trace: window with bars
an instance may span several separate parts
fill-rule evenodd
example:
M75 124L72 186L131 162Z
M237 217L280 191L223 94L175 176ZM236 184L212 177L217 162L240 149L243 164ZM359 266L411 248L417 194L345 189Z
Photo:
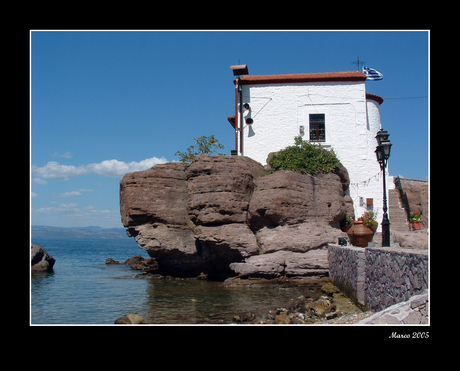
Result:
M310 141L320 142L324 142L325 140L325 114L310 114L309 117L310 139Z

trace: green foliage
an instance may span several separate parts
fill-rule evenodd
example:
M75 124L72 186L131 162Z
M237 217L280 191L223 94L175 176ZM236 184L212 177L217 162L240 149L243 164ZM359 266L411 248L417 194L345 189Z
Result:
M338 167L340 163L333 151L329 151L325 149L319 144L313 144L307 141L303 140L301 136L297 136L295 139L295 145L287 147L276 154L269 163L276 170L282 170L303 171L314 175L320 171L325 172L332 172Z
M418 222L422 222L422 216L421 212L412 212L410 215L410 221L411 223Z
M211 154L216 153L218 149L224 149L224 146L221 144L219 144L217 138L216 140L213 134L209 137L203 136L194 139L197 147L193 146L189 146L186 152L176 151L175 155L180 157L180 161L185 164L186 163L191 163L195 157L201 154ZM217 153L220 155L222 153Z
M357 219L363 221L363 224L370 228L371 228L377 225L376 216L377 218L377 213L371 210L368 210L362 215L363 216Z

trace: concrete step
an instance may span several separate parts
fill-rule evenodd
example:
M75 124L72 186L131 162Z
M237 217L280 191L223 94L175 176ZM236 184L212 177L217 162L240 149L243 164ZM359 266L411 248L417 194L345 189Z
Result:
M402 207L399 196L399 192L397 189L389 190L389 198L388 203L389 207L388 209L391 226L391 230L405 231L409 230L409 225L406 214L405 209Z

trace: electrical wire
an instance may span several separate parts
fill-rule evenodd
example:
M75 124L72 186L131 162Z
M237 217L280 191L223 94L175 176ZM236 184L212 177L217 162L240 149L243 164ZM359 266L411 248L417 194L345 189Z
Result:
M428 98L428 96L421 96L419 97L404 97L384 98L384 100L392 100L409 99L419 99Z

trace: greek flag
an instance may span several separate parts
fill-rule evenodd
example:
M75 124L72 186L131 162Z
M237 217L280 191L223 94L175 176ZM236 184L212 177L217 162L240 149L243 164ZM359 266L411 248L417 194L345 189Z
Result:
M383 78L383 74L376 70L371 68L365 67L363 65L363 71L367 77L367 80L382 80Z

